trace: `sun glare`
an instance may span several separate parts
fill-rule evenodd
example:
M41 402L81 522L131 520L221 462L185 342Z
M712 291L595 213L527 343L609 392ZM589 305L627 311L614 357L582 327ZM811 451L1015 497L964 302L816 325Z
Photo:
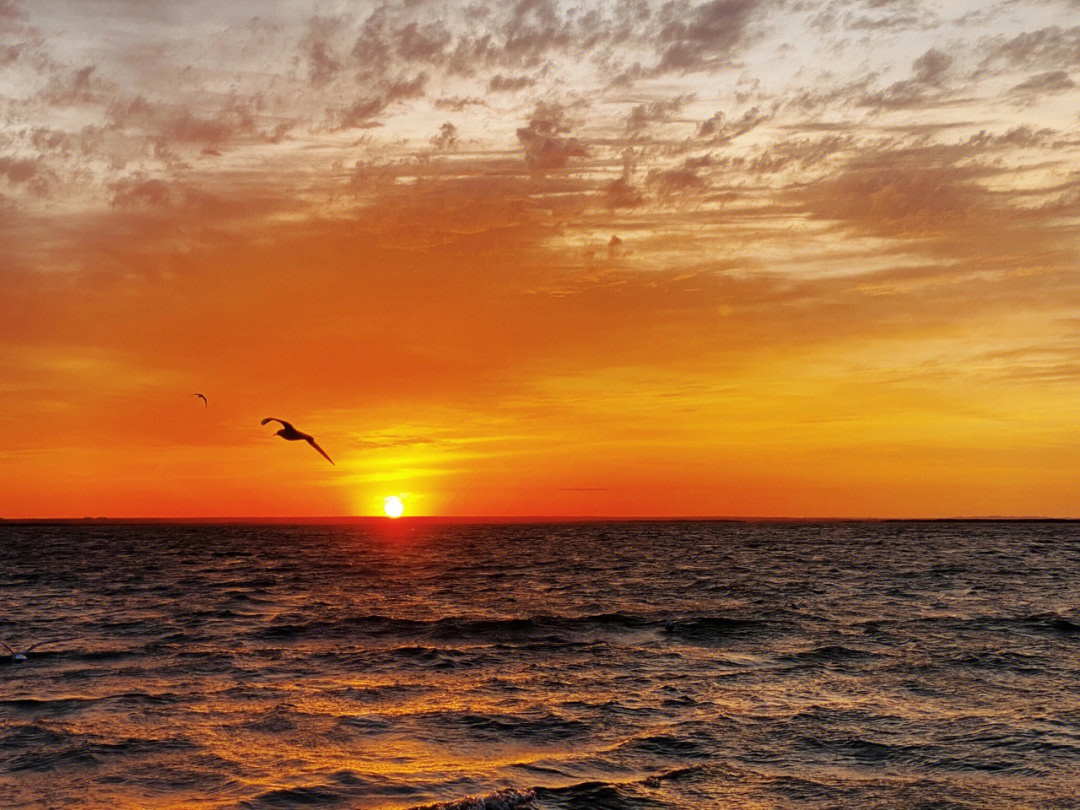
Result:
M395 496L390 496L385 498L384 503L384 509L387 516L391 518L398 518L403 514L404 508L400 499Z

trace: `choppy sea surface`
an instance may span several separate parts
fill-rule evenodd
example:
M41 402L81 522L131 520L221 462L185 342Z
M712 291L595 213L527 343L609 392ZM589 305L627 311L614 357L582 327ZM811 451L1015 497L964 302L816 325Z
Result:
M23 662L0 656L0 804L6 808L519 808L523 810L707 808L921 808L1080 808L1080 524L1015 522L785 524L781 523L670 522L510 525L419 525L399 522L385 526L0 525L0 637L20 653L40 641Z

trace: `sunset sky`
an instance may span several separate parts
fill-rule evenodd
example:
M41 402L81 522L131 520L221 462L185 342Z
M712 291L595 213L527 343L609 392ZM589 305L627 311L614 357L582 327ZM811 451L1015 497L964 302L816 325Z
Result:
M0 517L377 515L393 494L409 515L840 516L1080 515L1080 1L742 0L328 3L0 0ZM336 467L301 442L284 442L259 420L281 417L315 436Z

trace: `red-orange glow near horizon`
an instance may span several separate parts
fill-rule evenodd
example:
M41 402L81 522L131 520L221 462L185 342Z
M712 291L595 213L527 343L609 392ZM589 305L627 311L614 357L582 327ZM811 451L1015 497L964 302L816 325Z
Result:
M89 7L12 1L0 7L0 387L0 517L385 515L385 492L408 492L409 515L817 516L1075 515L1080 478L1080 276L1080 162L1077 33L1066 3L992 7L966 0L937 18L901 14L886 3L658 2L463 6L411 2L315 18L299 9L147 3ZM336 464L259 426L269 413L313 435Z

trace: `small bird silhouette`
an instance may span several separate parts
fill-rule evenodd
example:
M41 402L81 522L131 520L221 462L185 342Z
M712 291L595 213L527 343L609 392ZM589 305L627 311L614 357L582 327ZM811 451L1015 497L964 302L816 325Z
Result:
M291 423L277 418L264 418L261 422L262 425L272 422L279 422L282 426L281 430L276 431L276 435L280 436L284 439L290 441L302 440L307 442L333 465L336 466L332 460L323 449L319 446L311 435L302 432L295 429Z
M0 640L0 646L7 650L11 656L13 661L18 662L25 661L29 653L38 647L51 642L39 642L27 648L24 653L17 653L9 646Z
M203 394L199 393L194 393L189 396L197 397L202 400L204 404L204 408L207 407L207 398Z

